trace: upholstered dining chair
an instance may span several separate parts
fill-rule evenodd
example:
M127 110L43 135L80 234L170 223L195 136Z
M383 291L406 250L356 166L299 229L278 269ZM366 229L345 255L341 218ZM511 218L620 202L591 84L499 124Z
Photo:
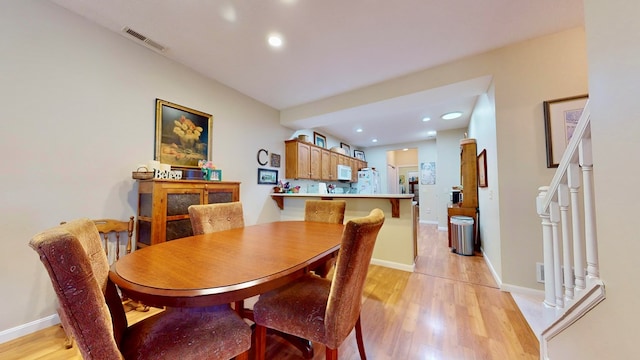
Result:
M344 228L335 271L331 280L309 274L289 284L261 295L254 307L256 359L263 360L265 356L267 328L297 336L326 346L326 359L333 360L338 358L338 348L355 326L357 343L361 359L366 359L361 327L360 312L364 285L377 235L384 222L384 213L379 209L373 209L368 216L349 220Z
M191 205L188 209L194 235L198 235L244 227L243 207L241 202L230 202L226 203L219 203L199 205Z
M84 359L158 359L162 358L199 359L229 359L235 356L239 359L248 359L248 351L251 345L251 328L226 305L199 311L170 309L129 326L116 286L109 278L109 264L102 247L96 225L90 219L77 219L37 234L28 243L38 254L49 275L68 326Z
M225 203L218 203L199 205L190 205L188 208L189 215L192 226L193 234L198 235L244 227L243 207L241 202L229 202ZM250 312L245 312L244 305L244 301L235 301L234 307L239 316L251 318Z
M331 223L343 224L346 205L346 200L307 200L305 203L304 221ZM312 269L316 274L322 277L326 277L335 263L335 258L331 258L330 260Z

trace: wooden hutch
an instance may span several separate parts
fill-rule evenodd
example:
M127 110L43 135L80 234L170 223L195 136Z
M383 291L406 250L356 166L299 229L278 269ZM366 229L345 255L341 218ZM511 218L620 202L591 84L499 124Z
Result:
M471 138L460 139L460 156L462 195L462 202L455 204L451 204L448 209L448 215L447 219L449 247L451 247L451 217L456 215L473 217L474 221L474 241L476 250L480 248L480 243L478 233L478 190L477 167L477 147L476 140Z
M138 180L138 218L136 243L139 248L193 235L188 209L189 205L231 202L239 201L240 182L192 180L171 180L152 179L150 180Z

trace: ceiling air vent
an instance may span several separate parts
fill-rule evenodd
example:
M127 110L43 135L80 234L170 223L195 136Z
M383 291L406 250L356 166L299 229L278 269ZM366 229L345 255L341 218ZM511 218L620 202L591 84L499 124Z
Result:
M128 27L123 27L122 32L140 41L145 45L155 50L161 52L165 52L166 48L158 43L152 40L132 29Z

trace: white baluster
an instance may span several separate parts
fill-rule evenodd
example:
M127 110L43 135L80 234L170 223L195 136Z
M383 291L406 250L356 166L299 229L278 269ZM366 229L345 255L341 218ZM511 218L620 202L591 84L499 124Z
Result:
M571 258L572 254L572 248L569 230L569 218L568 214L569 202L569 190L567 184L560 184L558 190L558 202L560 210L560 214L562 238L563 270L565 294L566 301L574 298L574 281Z
M594 278L599 278L598 252L596 234L595 211L593 184L593 165L591 149L591 138L581 140L579 151L579 156L582 169L584 189L584 205L585 227L586 254L587 264L587 276Z
M560 220L559 207L557 201L552 201L550 205L550 219L552 230L553 261L554 283L554 287L555 301L558 308L563 308L564 306L562 286L562 275L559 238L558 225Z
M548 186L539 187L539 194L536 200L538 213L541 219L543 234L543 255L544 267L545 289L545 295L544 304L549 307L555 307L555 290L553 266L553 253L552 230L549 213L544 210L542 205L547 194Z
M567 177L570 194L572 222L573 254L575 282L575 291L585 290L585 252L582 234L582 222L580 216L579 198L580 182L580 175L578 163L573 162L569 164L567 171Z

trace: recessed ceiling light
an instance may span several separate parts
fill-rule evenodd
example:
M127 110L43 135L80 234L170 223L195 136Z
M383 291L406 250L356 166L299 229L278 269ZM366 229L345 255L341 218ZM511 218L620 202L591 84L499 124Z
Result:
M373 143L376 143L378 140L375 138L371 140Z
M363 130L362 128L358 128L357 127L356 132L360 133L364 131Z
M270 46L277 48L282 46L283 42L282 37L279 35L273 34L268 37L268 42Z
M422 120L423 122L427 122L431 120L431 118L429 117L423 117Z
M462 113L458 111L454 112L447 113L442 115L441 118L445 120L449 120L456 119L462 116Z
M405 152L409 150L408 148L405 148L401 151L405 151Z

